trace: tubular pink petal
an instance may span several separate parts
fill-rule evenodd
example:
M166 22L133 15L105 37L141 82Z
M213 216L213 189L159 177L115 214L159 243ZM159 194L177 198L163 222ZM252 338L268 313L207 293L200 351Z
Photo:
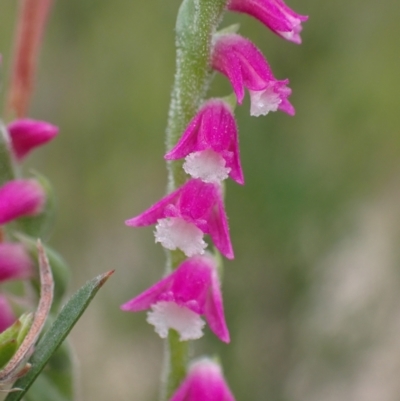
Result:
M296 115L295 114L295 109L291 103L286 99L282 99L282 101L279 106L279 109L283 111L292 116Z
M0 244L0 282L8 280L26 279L32 276L33 265L28 253L23 245L16 243L5 242Z
M227 6L229 10L242 13L245 13L257 19L275 33L285 39L293 42L297 44L301 43L300 33L302 29L301 23L307 20L309 17L298 14L291 9L281 0L230 0Z
M233 253L229 235L227 219L224 208L220 189L218 185L204 182L198 179L191 179L176 191L168 195L140 215L126 221L127 226L145 226L157 223L156 232L156 242L160 242L166 249L181 249L188 257L203 253L206 245L201 237L201 233L210 234L217 248L228 258L233 258ZM191 224L193 228L197 227L197 231L190 228Z
M199 124L202 118L203 114L200 110L190 122L186 129L184 133L178 142L164 157L167 160L175 160L183 158L190 153L191 153L192 149L196 146L196 139L197 133L199 129Z
M227 76L235 89L235 86L232 80L233 73L240 76L240 80L236 81L241 83L242 91L244 86L250 89L259 90L265 88L265 82L270 80L272 76L271 69L259 49L249 40L237 34L231 33L227 34L216 34L214 41L214 46L212 58L212 66L220 72Z
M213 185L205 183L197 179L191 179L184 185L179 202L179 208L182 215L187 217L194 222L197 220L204 220L215 203L216 197L216 187Z
M45 204L46 198L45 192L39 183L32 179L22 179L10 181L0 187L0 224L4 224L20 217L37 215L42 211Z
M29 119L19 119L9 124L7 128L11 139L12 147L17 159L21 160L29 154L33 149L50 141L58 134L59 128L47 122Z
M205 309L204 314L209 325L211 330L225 343L230 343L230 338L229 331L227 327L225 322L223 305L222 296L220 288L220 284L217 273L215 270L212 275L212 282L211 287L207 295L207 299L205 305Z
M190 365L187 376L172 396L170 401L233 401L235 400L223 376L221 368L218 364L207 358L201 358Z
M229 148L227 149L231 152L233 156L229 164L227 164L231 169L230 175L233 180L242 185L244 184L244 176L241 164L240 157L239 143L237 127L236 128L236 123L234 120L232 121L233 125L232 129L233 135L233 139Z
M181 192L183 187L182 187L163 198L144 212L137 216L127 220L125 222L126 225L135 227L146 226L151 225L156 223L158 219L164 218L167 214L166 210L169 205L174 203L178 198Z
M213 332L223 341L229 342L229 334L226 324L223 310L221 293L217 276L215 262L210 255L192 257L186 260L173 272L145 291L121 306L121 310L135 312L151 308L148 321L155 326L156 330L163 338L166 334L168 328L173 328L179 332L182 340L201 338L203 323L199 317L204 314ZM190 328L191 323L195 325L194 330Z
M214 265L211 263L212 259L206 256L198 256L185 260L173 274L173 279L171 289L171 293L174 293L174 301L181 305L185 305L194 312L200 314L204 314L204 306L206 299L208 289L212 284L211 278Z
M217 204L214 208L208 220L209 233L216 247L225 257L229 259L233 259L234 257L233 247L232 246L229 233L229 228L226 214L222 199L222 196L219 192L219 196L217 198Z
M161 280L151 287L139 295L122 305L120 306L121 310L125 311L136 312L148 309L155 303L158 301L160 296L163 292L167 292L171 284L172 276L169 276Z
M212 57L212 67L217 71L227 76L231 83L237 99L238 103L242 104L245 95L244 88L243 76L240 61L231 50L228 43L218 40L214 46Z
M238 132L237 127L233 113L229 105L221 99L210 99L204 103L196 115L189 124L181 138L173 149L164 156L169 160L174 160L186 157L186 162L184 166L185 171L194 178L199 178L205 182L212 183L219 183L228 175L233 179L240 184L244 184L243 174L240 159ZM206 151L214 151L215 155Z
M249 90L251 99L251 114L256 116L280 109L290 114L294 114L294 110L286 98L291 94L291 90L286 86L288 80L278 81L273 75L270 67L260 51L251 41L237 34L228 33L230 34L217 34L214 40L214 47L212 57L212 67L228 77L231 82L239 102L241 98L237 87L239 81L236 75L240 74L241 78L240 81L242 93L245 87ZM240 69L235 65L240 64ZM237 60L234 64L232 59Z

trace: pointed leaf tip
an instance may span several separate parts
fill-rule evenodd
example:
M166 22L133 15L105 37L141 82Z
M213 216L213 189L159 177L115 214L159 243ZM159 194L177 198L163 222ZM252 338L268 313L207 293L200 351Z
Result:
M98 276L97 275L98 282L99 280L98 286L99 288L103 286L106 281L114 274L115 270L116 269L112 270L111 270Z

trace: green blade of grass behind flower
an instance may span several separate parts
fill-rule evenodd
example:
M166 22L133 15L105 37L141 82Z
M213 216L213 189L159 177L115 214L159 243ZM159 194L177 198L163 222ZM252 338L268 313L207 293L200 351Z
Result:
M20 401L42 370L52 355L61 344L90 303L97 292L111 275L114 271L110 271L96 277L88 282L75 293L69 300L63 308L58 316L47 332L43 336L36 347L35 352L30 360L31 368L26 375L21 378L14 384L13 388L19 388L20 391L11 392L7 397L5 401Z

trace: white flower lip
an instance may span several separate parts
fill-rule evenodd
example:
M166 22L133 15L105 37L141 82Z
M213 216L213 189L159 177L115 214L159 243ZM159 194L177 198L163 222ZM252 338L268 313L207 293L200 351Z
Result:
M165 301L161 301L151 306L152 310L148 312L147 322L154 325L156 333L162 338L166 338L168 335L168 329L175 329L180 335L180 341L193 340L203 337L203 328L205 323L200 316L186 307L177 305L175 302Z
M250 95L251 99L251 115L254 116L267 115L270 111L274 112L278 110L279 104L282 102L278 94L274 92L270 87L266 89L261 91L255 91L249 90Z
M187 222L183 219L178 217L170 217L172 218L159 219L156 226L155 237L155 241L161 243L164 248L171 250L180 249L189 257L200 254L203 254L207 245L203 239L203 232L193 224Z
M207 183L219 183L228 178L229 173L231 170L226 164L225 159L218 153L211 149L206 149L206 150L190 153L186 158L183 167L186 173L190 175L194 178L198 178Z

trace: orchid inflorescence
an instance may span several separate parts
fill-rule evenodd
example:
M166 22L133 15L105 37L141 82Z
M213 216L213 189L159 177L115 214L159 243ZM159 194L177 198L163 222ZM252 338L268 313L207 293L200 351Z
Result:
M7 227L20 219L37 216L44 212L47 200L46 190L38 179L31 178L11 179L0 186L0 283L12 280L21 280L33 277L33 262L25 245L15 238L9 239L5 235ZM14 121L2 128L2 142L8 146L13 159L12 163L19 164L34 149L48 142L58 134L58 127L43 121L22 118ZM0 293L0 334L17 320L7 296Z
M69 275L69 269L58 253L46 244L53 226L55 214L55 199L51 182L44 176L35 171L26 176L24 161L33 151L49 142L58 135L58 127L48 122L29 118L29 107L35 85L36 68L48 14L52 5L52 0L35 0L31 1L20 1L17 14L15 35L12 42L13 52L10 74L6 75L7 81L5 86L1 78L2 88L6 87L4 109L0 118L0 393L12 393L16 399L26 398L25 393L40 372L40 358L36 359L34 364L28 361L38 356L36 343L44 331L48 315L52 315L53 322L57 321L57 314L66 292ZM74 379L58 381L62 386L49 377L55 372L48 364L46 374L50 374L45 381L51 382L53 397L63 397L68 393L73 396ZM63 344L57 359L67 368L62 375L66 378L72 373L73 366L71 351ZM39 384L38 389L32 388L29 397L41 397L43 393L43 386ZM46 362L54 353L54 349L47 347L50 352L46 357ZM2 70L2 58L0 54L0 66ZM19 380L26 381L24 386ZM63 318L63 325L67 322Z
M126 225L136 227L156 224L155 241L170 251L180 250L186 259L172 267L175 269L157 283L120 307L124 310L134 312L149 309L147 321L155 326L155 331L163 338L167 338L169 329L176 330L181 341L193 340L202 336L203 321L200 316L204 317L214 334L227 343L230 338L224 315L219 276L218 251L229 260L234 256L224 204L223 181L229 177L240 185L245 183L240 157L238 131L234 116L234 108L229 98L212 98L202 102L179 138L163 157L170 162L184 158L182 167L187 176L186 181L142 213L126 221ZM247 88L251 103L250 114L254 116L265 115L272 111L280 110L292 116L296 112L288 99L291 93L287 79L279 80L274 77L271 68L259 49L248 39L228 29L220 32L214 32L209 39L210 49L208 68L226 76L231 83L237 102L241 105ZM259 20L277 35L295 43L300 43L301 23L308 18L296 13L284 4L282 0L228 0L225 4L226 10L247 14ZM219 365L210 359L202 359L191 365L186 377L171 396L170 401L230 401L234 399L223 378ZM209 247L202 237L208 234L217 251L206 251Z

